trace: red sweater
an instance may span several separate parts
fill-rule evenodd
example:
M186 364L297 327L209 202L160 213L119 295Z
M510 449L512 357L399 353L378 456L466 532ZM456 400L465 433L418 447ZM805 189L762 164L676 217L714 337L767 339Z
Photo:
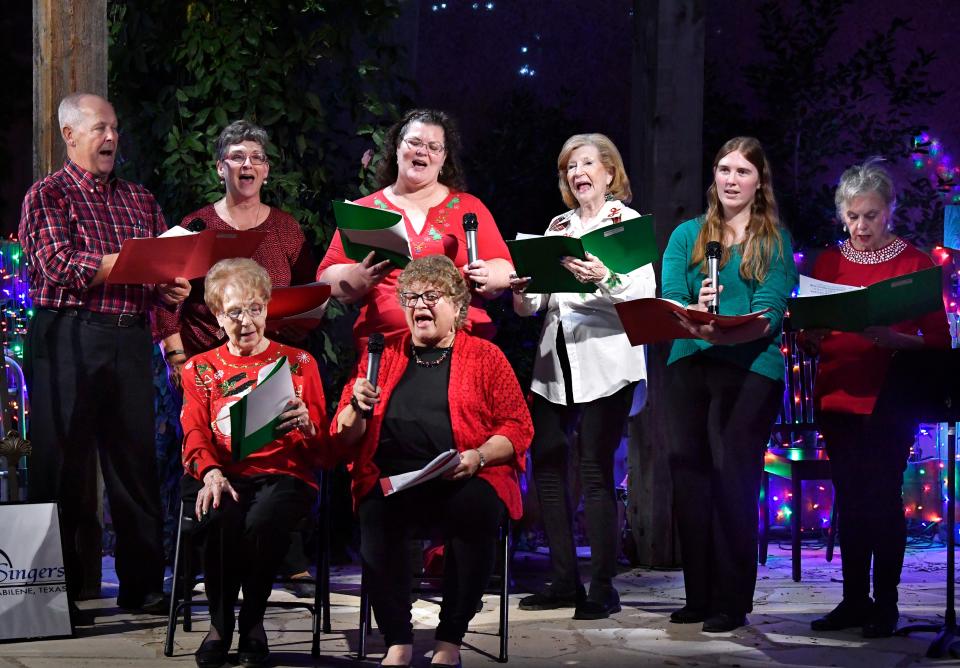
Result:
M864 336L852 333L831 332L822 342L814 393L817 410L866 415L871 413L886 376L894 350L875 345ZM880 281L931 267L933 263L929 256L908 244L892 258L869 264L863 260L879 259L901 244L896 240L874 254L850 252L849 240L841 247L830 248L819 256L812 272L813 278L846 285L867 286ZM945 312L942 308L914 320L896 324L890 328L898 332L923 335L925 347L950 348L950 337Z
M467 212L476 213L478 219L477 244L480 258L486 260L501 258L510 261L510 254L491 213L478 198L464 192L450 192L445 200L429 210L423 228L419 234L415 232L404 211L395 206L380 190L356 201L360 205L391 210L403 215L413 258L446 253L459 268L467 263L466 239L462 224L463 214ZM395 267L385 278L372 288L362 301L360 313L354 325L354 334L361 348L366 339L372 332L382 332L385 336L402 334L407 331L407 325L396 295L397 281L401 270ZM476 297L468 312L466 329L476 334L492 339L492 322L482 306L482 298ZM328 267L338 264L352 264L356 262L345 255L338 230L334 235L316 274L317 280Z
M504 436L514 445L515 457L509 464L485 466L477 475L492 485L513 519L522 517L522 504L516 471L525 471L526 453L533 435L533 427L523 394L515 375L504 355L494 344L461 331L457 334L452 351L448 398L454 442L459 452L478 447L493 435ZM410 361L410 335L406 334L387 339L378 378L381 398L360 442L350 446L339 444L334 436L334 453L338 460L347 460L352 479L352 493L355 507L377 484L380 472L373 460L379 441L381 427L391 395ZM337 412L349 405L355 380L366 375L366 354L362 354L356 373L345 386ZM332 433L336 428L335 418L331 425Z
M316 361L304 351L272 341L264 352L250 356L234 356L228 350L226 344L193 357L184 366L182 374L184 396L181 420L184 433L182 459L186 474L202 480L203 474L212 467L220 467L226 476L251 476L265 474L284 474L297 477L317 488L314 472L329 440L323 391ZM230 435L230 406L252 390L259 383L258 372L278 359L286 355L291 368L295 393L306 403L317 434L308 440L300 430L295 429L238 462L233 462Z
M271 208L264 222L252 229L266 233L266 237L251 258L267 270L274 288L313 282L315 266L312 252L297 221L290 215L277 208ZM158 308L154 310L158 337L163 338L180 332L185 353L189 357L222 343L224 339L214 315L210 311L204 302L204 277L191 280L192 290L187 299L173 311ZM181 222L184 227L195 218L201 218L209 230L230 231L234 229L215 212L214 205L210 204L185 216Z

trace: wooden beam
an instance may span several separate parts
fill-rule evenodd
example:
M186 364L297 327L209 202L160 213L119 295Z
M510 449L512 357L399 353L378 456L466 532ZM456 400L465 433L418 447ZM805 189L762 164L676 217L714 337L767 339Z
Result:
M57 117L57 109L60 99L71 92L84 91L107 97L108 44L107 0L33 0L33 123L34 131L33 154L33 173L36 180L58 168L66 157Z
M631 174L636 185L634 208L654 213L658 246L663 249L677 224L700 213L703 207L702 176L702 146L705 10L705 0L634 0L631 124ZM679 564L679 550L674 532L671 479L667 456L669 441L666 425L667 406L664 401L664 376L669 345L648 346L648 404L631 426L629 514L639 565L670 568ZM657 275L662 276L658 262Z

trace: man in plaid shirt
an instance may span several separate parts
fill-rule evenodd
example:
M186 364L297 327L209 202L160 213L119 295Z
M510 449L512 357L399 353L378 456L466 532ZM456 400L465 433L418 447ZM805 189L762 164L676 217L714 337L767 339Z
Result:
M30 437L33 444L28 490L31 502L59 501L70 607L79 623L75 601L81 585L77 528L96 521L95 509L83 506L96 487L95 464L98 453L116 535L115 564L119 582L118 606L125 609L157 613L165 612L162 591L164 556L161 534L162 519L154 444L154 398L151 333L147 314L154 303L172 307L189 295L190 283L180 277L171 285L109 285L105 283L125 238L157 236L167 229L156 199L144 187L117 178L113 173L119 137L113 105L99 96L79 93L66 96L59 105L58 116L68 158L63 167L31 186L22 205L19 235L26 257L34 312L27 335L25 367L30 399Z

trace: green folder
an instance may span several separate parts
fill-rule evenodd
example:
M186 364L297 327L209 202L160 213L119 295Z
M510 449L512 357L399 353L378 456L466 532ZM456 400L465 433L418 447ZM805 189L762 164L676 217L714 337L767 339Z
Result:
M284 356L279 359L264 379L248 394L235 403L230 408L232 458L236 463L282 436L276 429L280 421L279 415L285 411L287 403L295 397L287 358Z
M593 230L579 238L560 236L547 236L506 241L517 275L533 277L527 289L529 293L593 292L560 264L560 257L569 256L585 259L587 251L597 257L613 272L624 274L655 261L658 256L653 225L653 216L649 214Z
M860 332L871 326L886 326L910 320L943 308L942 293L942 267L937 266L885 280L861 289L834 294L792 298L788 300L791 328L795 330L806 329L825 329L848 332Z
M399 213L385 209L357 205L348 202L334 201L333 208L344 251L348 258L360 262L373 250L377 262L388 260L402 269L410 262L411 258L406 230L402 217Z

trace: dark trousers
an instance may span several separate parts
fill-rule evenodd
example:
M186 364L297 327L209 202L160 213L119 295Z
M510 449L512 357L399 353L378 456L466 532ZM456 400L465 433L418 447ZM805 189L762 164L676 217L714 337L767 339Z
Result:
M151 335L145 326L123 327L94 323L39 308L31 320L26 342L25 369L31 407L30 430L33 452L29 460L29 499L36 502L58 501L61 512L64 556L68 579L68 591L74 600L81 587L81 564L77 542L77 527L96 520L96 506L89 503L96 488L94 458L98 453L116 536L115 564L119 582L118 602L137 607L146 594L161 591L164 565L161 531L162 523L154 439L154 397Z
M669 404L670 460L687 604L691 608L708 613L745 614L751 611L757 571L757 552L758 502L764 452L773 422L780 410L784 384L721 360L698 354L679 360L668 367L667 398Z
M573 509L568 472L571 428L579 416L579 469L591 554L591 591L601 595L610 589L616 572L618 549L617 510L614 475L614 455L620 443L625 421L629 413L635 382L610 395L587 403L568 406L553 403L535 393L531 413L535 431L531 447L533 470L546 537L549 545L552 569L552 588L559 593L575 593L580 586L573 532Z
M843 581L843 597L855 602L867 599L870 591L870 566L873 561L873 592L878 604L896 605L898 598L897 587L900 581L906 543L906 530L902 497L903 476L910 447L914 440L914 423L893 416L859 415L825 412L818 414L817 421L825 440L830 461L838 515Z
M441 608L435 639L460 645L493 571L497 542L497 532L505 507L491 485L481 478L474 477L463 481L434 480L384 498L379 485L360 502L358 510L361 532L361 551L365 580L376 619L387 646L413 643L411 616L412 566L407 546L410 539L426 529L440 529L445 542Z
M241 498L237 503L228 495L222 496L219 508L213 509L198 523L198 529L205 531L204 552L204 573L206 594L210 603L211 622L223 639L230 637L234 627L234 610L241 587L244 595L239 614L238 629L241 636L249 635L251 629L261 622L277 571L289 545L290 532L310 511L316 497L315 489L298 478L287 475L265 475L248 478L231 477L230 482ZM189 475L181 480L181 490L186 512L192 512L202 483Z

